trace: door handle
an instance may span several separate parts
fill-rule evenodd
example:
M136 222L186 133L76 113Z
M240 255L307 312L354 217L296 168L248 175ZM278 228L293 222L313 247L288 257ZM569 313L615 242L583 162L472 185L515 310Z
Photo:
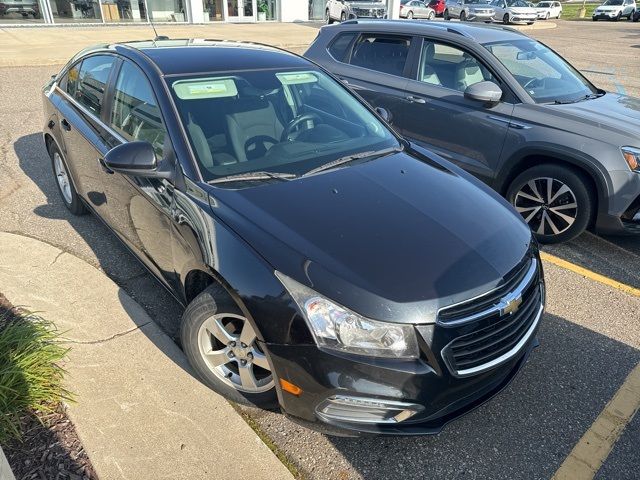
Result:
M71 124L65 119L64 118L61 122L62 128L66 131L70 131L71 129Z
M98 158L98 162L103 171L108 174L112 174L115 172L109 168L106 164L103 158Z
M426 104L426 100L423 98L410 95L406 97L406 100L412 103Z

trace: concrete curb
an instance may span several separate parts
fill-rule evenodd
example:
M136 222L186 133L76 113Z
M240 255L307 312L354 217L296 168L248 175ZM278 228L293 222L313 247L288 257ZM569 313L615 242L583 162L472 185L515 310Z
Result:
M74 256L38 240L14 234L0 233L0 290L15 305L27 308L54 322L67 340L71 349L65 366L67 387L76 394L76 402L68 405L68 413L100 479L186 478L194 480L203 478L290 480L292 475L228 402L195 379L183 353L159 328L140 306L99 270ZM158 286L158 295L167 294Z
M0 480L15 480L15 478L1 447L0 448Z

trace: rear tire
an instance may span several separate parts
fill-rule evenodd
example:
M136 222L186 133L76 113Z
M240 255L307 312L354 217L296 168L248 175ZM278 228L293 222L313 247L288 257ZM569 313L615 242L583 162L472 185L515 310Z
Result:
M412 18L413 20L413 12L411 11L410 10L407 14L407 19L411 20Z
M278 406L274 379L267 357L258 344L255 329L239 308L219 284L213 284L200 293L188 306L183 315L180 334L183 349L190 363L203 383L219 394L236 403L267 409L272 409ZM246 349L240 341L246 333Z
M51 161L55 182L64 205L74 216L80 216L88 213L88 209L81 199L76 189L68 168L67 163L54 141L52 139L47 148Z
M443 16L444 20L447 21L451 20L451 18L449 14L448 9L444 11Z
M518 175L512 182L507 191L506 198L524 218L539 242L550 244L568 241L580 235L587 227L595 210L595 203L585 186L589 180L581 173L560 165L550 164L543 164L531 168ZM552 187L549 195L549 186Z
M341 17L340 21L342 22L345 22L347 20L346 13L344 12L341 13Z
M326 19L326 23L329 24L329 25L334 23L334 20L331 18L330 13L328 8L325 13Z
M466 21L466 13L463 9L460 13L459 21L460 20L462 22Z
M430 12L428 16L428 20L434 20L435 18L435 12L431 11L433 12Z

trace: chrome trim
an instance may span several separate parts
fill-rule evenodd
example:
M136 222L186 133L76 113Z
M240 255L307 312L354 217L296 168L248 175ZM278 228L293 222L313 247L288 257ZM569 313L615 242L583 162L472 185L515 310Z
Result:
M500 314L503 308L507 306L509 302L522 297L522 293L532 282L538 270L538 263L536 259L532 257L530 267L522 280L515 289L507 293L496 303L493 306L464 318L447 322L438 320L442 311L451 308L469 303L491 294L503 286L497 287L483 294L465 301L446 306L438 310L436 321L437 324L444 327L454 327L458 326L485 318L496 313Z
M404 421L425 409L424 406L418 404L364 397L345 395L334 395L325 399L316 409L316 414L323 420L354 423L375 424L394 424ZM348 410L344 417L327 413L323 410L332 405L344 405L348 407L354 407L354 413L360 409L365 410L368 408L376 409L382 411L391 411L398 410L397 414L385 420L374 419L348 418Z
M524 346L530 339L538 325L542 316L544 309L544 305L540 305L538 312L535 319L525 334L514 347L514 348L500 356L484 364L475 367L462 370L457 370L451 369L455 376L461 378L479 374L496 367L508 361L517 355ZM443 354L447 348L443 349ZM447 360L444 361L448 364Z

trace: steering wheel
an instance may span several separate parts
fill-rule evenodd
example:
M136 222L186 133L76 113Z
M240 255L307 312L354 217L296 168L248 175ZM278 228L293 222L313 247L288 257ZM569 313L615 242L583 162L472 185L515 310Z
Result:
M293 132L297 129L297 127L306 122L320 123L322 120L320 116L314 113L306 113L298 116L291 120L284 130L280 141L290 141L294 139L291 136ZM308 125L305 129L309 129Z
M529 87L533 87L534 84L538 83L542 84L543 83L543 79L542 79L535 77L533 78L532 78L523 85L523 87L525 90L529 88Z

